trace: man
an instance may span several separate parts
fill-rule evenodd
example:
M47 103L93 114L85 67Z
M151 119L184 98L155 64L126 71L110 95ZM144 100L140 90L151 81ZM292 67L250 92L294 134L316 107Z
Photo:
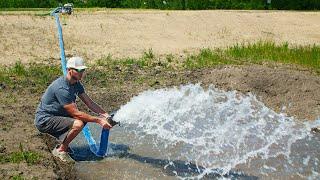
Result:
M112 127L107 120L110 116L86 94L83 86L80 81L86 68L83 59L80 57L71 57L67 63L67 75L60 77L50 84L41 99L41 101L37 109L35 117L35 125L40 132L49 134L57 138L57 139L61 144L52 150L52 154L64 162L69 161L73 161L68 153L68 147L70 143L80 132L87 122L92 122L100 124L104 128L110 129ZM76 96L77 96L87 105L89 109L100 115L98 116L92 116L79 110L75 104Z

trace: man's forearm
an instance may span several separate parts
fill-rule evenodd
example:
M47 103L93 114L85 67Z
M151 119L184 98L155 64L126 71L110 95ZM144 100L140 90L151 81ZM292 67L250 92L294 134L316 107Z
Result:
M98 117L92 116L86 113L81 111L78 111L71 115L73 118L81 120L85 122L94 122L98 123L99 119Z

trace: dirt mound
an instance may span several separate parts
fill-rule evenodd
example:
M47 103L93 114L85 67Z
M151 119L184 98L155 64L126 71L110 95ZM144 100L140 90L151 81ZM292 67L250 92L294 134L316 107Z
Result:
M289 116L293 116L300 120L314 120L320 117L320 82L319 77L307 71L301 70L291 67L279 65L275 66L257 65L250 65L246 66L224 66L217 68L204 69L193 71L172 72L153 70L146 72L140 71L136 71L128 73L128 77L124 77L126 83L118 84L116 80L112 77L102 77L98 80L108 81L108 86L100 88L97 86L87 86L88 93L100 104L108 110L111 110L119 106L128 102L130 98L145 90L152 88L160 88L174 86L178 86L182 84L195 83L201 82L204 86L213 85L220 89L229 90L235 90L245 93L249 92L255 95L270 108L278 112L286 112ZM38 152L42 157L40 161L32 166L25 162L18 163L7 163L1 164L0 178L11 178L20 176L27 178L67 178L71 179L75 178L73 166L59 162L52 157L50 152L55 143L52 139L37 135L39 134L33 124L34 114L37 105L42 94L34 94L25 88L24 93L17 93L13 90L8 90L0 94L1 104L1 109L0 121L2 129L0 132L1 138L1 155L7 155L19 149L19 144L23 144L24 150ZM144 75L144 81L135 81ZM80 103L79 108L83 108Z
M294 116L300 120L314 120L320 117L320 95L319 91L320 85L320 81L319 76L311 74L310 72L301 70L294 70L287 67L270 67L255 65L249 65L251 66L230 67L226 67L219 69L211 69L199 73L201 81L206 84L213 84L220 88L228 90L237 90L244 93L250 92L254 94L269 107L278 112L286 113L290 116Z
M119 11L112 11L100 12L78 12L61 22L68 24L63 26L65 45L67 56L76 55L83 56L87 59L93 61L110 54L119 57L127 56L132 57L140 56L146 50L150 48L158 55L165 54L183 54L207 47L211 48L228 46L238 42L252 42L263 39L270 40L280 43L286 42L299 45L319 43L320 39L319 22L320 12L257 11L135 11L131 10ZM109 83L107 87L99 88L95 86L86 88L96 101L109 111L129 101L131 97L147 89L202 82L203 85L212 85L225 90L237 90L243 93L251 92L269 107L278 112L284 112L301 120L314 120L320 117L320 78L309 71L276 64L278 65L223 66L218 68L203 69L194 71L170 72L155 70L146 73L137 71L130 73L124 83L118 85L116 80L111 77L96 77ZM73 167L54 160L50 152L54 145L54 140L39 136L33 124L35 110L42 94L35 94L25 86L22 92L12 89L1 89L0 98L0 138L0 154L2 158L8 156L13 152L18 152L21 143L24 151L38 152L42 157L39 162L31 165L24 161L17 163L9 163L1 161L0 179L19 178L23 177L29 179L36 178L40 179L75 178ZM23 62L45 62L49 60L59 62L59 49L54 18L47 16L43 17L18 14L16 15L0 15L0 64L11 64L19 60Z

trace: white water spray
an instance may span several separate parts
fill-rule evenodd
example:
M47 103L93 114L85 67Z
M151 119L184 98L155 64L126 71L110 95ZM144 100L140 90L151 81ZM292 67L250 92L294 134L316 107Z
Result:
M296 173L298 177L311 177L319 173L318 160L320 152L312 152L303 158L296 158L300 154L292 155L292 145L299 140L313 138L310 133L311 125L307 123L301 123L283 114L279 114L268 108L251 94L244 95L235 91L225 92L211 86L206 91L199 84L182 86L180 88L164 89L146 91L135 97L118 111L114 119L121 122L128 133L134 133L133 147L142 146L150 151L158 152L158 158L166 158L171 162L165 168L170 165L174 165L174 160L195 164L198 169L198 174L186 176L174 171L177 176L199 178L211 173L228 174L232 169L239 168L258 176L264 176L281 171ZM283 159L282 166L275 164L273 159ZM313 125L320 124L319 120ZM296 167L300 160L301 164ZM251 166L255 166L253 171Z

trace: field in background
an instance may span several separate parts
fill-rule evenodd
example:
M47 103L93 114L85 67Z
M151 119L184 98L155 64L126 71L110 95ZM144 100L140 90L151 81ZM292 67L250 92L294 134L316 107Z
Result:
M114 110L125 104L134 96L146 90L171 87L191 83L200 83L205 87L212 85L226 91L235 90L242 94L251 93L275 111L294 116L299 121L314 120L320 117L320 83L319 79L320 41L319 22L320 14L316 12L256 11L165 11L90 9L77 9L74 15L62 18L65 44L67 56L79 55L85 57L90 66L82 82L86 87L86 91L94 100L108 111ZM49 84L61 74L58 39L54 19L46 14L46 11L7 11L0 13L0 120L1 127L0 136L0 164L1 168L0 179L86 179L70 165L55 160L50 153L54 146L54 141L39 135L33 124L35 110L43 93ZM110 179L121 179L121 173L115 173L112 169L120 169L113 162L110 168L105 171ZM84 105L79 102L79 110L86 111Z
M287 43L291 46L308 46L319 45L320 39L319 25L320 13L316 12L261 11L229 11L225 10L207 11L188 11L134 10L88 9L80 9L70 16L63 16L61 20L67 57L76 55L84 57L87 62L93 63L100 59L110 56L115 59L132 58L138 58L151 49L156 56L165 57L169 55L182 59L192 54L196 54L202 49L224 49L239 44L253 44L261 41L274 42L278 45ZM23 63L43 63L54 62L59 63L60 53L57 35L57 30L54 18L43 14L46 12L28 11L30 15L15 11L1 13L11 13L11 15L0 14L0 64L14 64L19 61Z
M313 10L320 9L320 5L319 1L315 0L248 0L234 0L230 1L222 0L159 0L94 0L72 0L74 1L66 0L7 0L5 1L0 1L0 8L33 8L56 7L60 3L66 3L71 2L77 7L87 7L85 8L94 7L121 8L132 8L155 9L188 10L219 9L270 9L303 10Z

